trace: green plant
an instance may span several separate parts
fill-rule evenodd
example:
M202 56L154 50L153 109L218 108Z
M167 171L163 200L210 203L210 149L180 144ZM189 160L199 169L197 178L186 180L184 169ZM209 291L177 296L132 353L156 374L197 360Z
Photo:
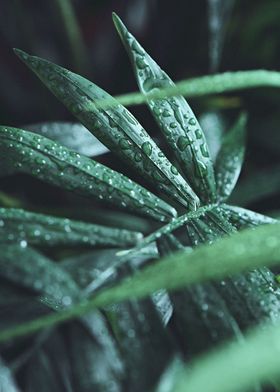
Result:
M80 391L165 390L163 384L168 379L171 384L170 390L240 391L248 387L260 390L256 383L265 381L274 382L279 368L275 365L275 350L267 350L265 359L272 363L257 374L252 366L237 384L227 383L220 373L226 357L234 364L265 346L269 332L273 335L272 344L279 338L278 325L257 333L244 344L244 331L262 321L277 322L280 312L280 288L272 272L263 265L277 265L280 255L279 223L274 219L240 208L225 204L237 181L244 158L246 115L241 114L222 142L217 158L212 162L204 134L195 116L182 95L174 95L174 84L126 29L115 14L114 22L131 59L140 89L165 139L170 160L163 152L129 111L102 89L80 76L47 61L17 50L17 54L82 123L106 146L143 178L150 190L125 176L80 153L83 146L71 144L77 151L69 149L67 139L74 128L67 127L66 141L53 131L53 125L45 125L44 134L0 126L1 176L25 173L73 193L102 201L146 218L148 236L127 228L125 214L116 228L11 208L0 209L1 253L0 259L1 299L0 338L2 356L17 377L15 381L7 367L1 362L1 371L10 390L16 390L15 382L24 390L76 390ZM232 347L198 362L193 371L183 371L183 363L191 360L197 354L230 337L234 340ZM97 246L103 248L84 253L81 246ZM233 81L228 74L228 83L232 87ZM156 229L151 220L158 221ZM86 143L97 143L89 138ZM246 87L252 86L250 79ZM261 368L262 360L256 364Z

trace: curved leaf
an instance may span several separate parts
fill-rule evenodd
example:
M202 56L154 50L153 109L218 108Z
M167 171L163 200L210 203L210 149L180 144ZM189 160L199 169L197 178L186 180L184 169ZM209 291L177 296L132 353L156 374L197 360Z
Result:
M161 237L172 234L176 236L182 242L184 246L194 246L206 242L211 243L225 234L231 234L236 231L235 227L228 221L226 214L224 214L223 210L218 204L211 204L200 208L194 212L192 212L182 215L159 229L148 236L134 249L129 250L126 254L131 254L136 251L154 241L159 241Z
M11 371L3 362L0 358L0 391L11 392L19 392L19 390L16 384Z
M24 127L27 130L41 135L57 142L81 154L92 157L100 155L105 153L109 151L102 143L81 124L77 123L63 122L42 122L44 123L31 124Z
M5 166L12 167L15 171L28 173L47 182L58 186L62 186L67 189L86 196L92 196L116 205L121 208L126 208L149 216L161 221L165 221L176 215L176 211L166 203L141 186L135 183L123 175L110 169L103 165L66 148L61 145L46 138L27 131L9 127L0 126L0 151L1 155L0 162Z
M190 187L176 169L169 161L151 138L131 113L124 107L118 104L110 109L106 109L98 108L97 100L108 98L113 99L109 94L91 82L78 75L52 63L37 57L29 55L17 49L16 53L20 58L32 70L33 70L42 81L93 134L109 148L130 164L157 188L190 209L195 209L199 202L197 197Z
M113 13L113 20L131 60L140 89L143 94L147 95L148 100L147 102L155 119L158 123L169 145L172 149L183 169L185 175L201 199L206 202L211 202L215 201L216 189L213 166L204 134L193 112L185 100L182 96L155 100L149 98L150 93L163 87L169 86L174 86L174 84L166 74L144 50L133 36L128 31L117 15Z
M93 224L70 220L66 218L59 218L52 216L34 213L19 209L10 209L0 208L0 243L15 242L20 243L22 247L26 247L28 243L36 245L52 246L59 245L71 246L75 245L106 246L117 247L133 245L142 238L141 233L133 232L126 230L122 230Z
M246 120L244 112L239 118L230 131L225 136L215 164L215 168L218 196L219 200L222 201L228 198L234 188L239 176L243 162L245 152Z
M41 254L28 247L23 248L19 245L10 245L0 244L0 276L20 286L36 292L41 295L40 301L55 309L60 309L68 306L80 299L81 297L79 288L68 273L56 263L50 260Z
M232 72L226 72L218 74L203 76L195 78L182 80L178 82L173 86L168 86L154 91L149 94L149 99L157 100L158 99L180 95L191 98L192 97L198 97L213 94L217 94L241 90L263 87L269 87L280 88L280 72L259 69L259 70L240 71ZM126 106L133 105L138 105L146 103L147 99L146 95L141 93L133 92L131 93L115 96L115 103L110 99L104 99L103 102L99 101L99 106L104 107L108 107L111 105L121 104Z
M0 332L0 341L4 341L18 336L22 336L85 314L91 310L120 302L129 299L143 298L163 288L170 290L174 290L194 284L211 280L218 280L233 274L266 265L276 265L280 263L280 223L260 226L253 230L249 229L239 232L215 242L211 245L200 246L196 250L180 252L167 257L159 263L147 267L114 287L105 290L90 300L79 304L66 311L40 318L14 328Z
M116 370L116 364L112 361L120 358L110 358L109 354L113 354L105 351L98 341L96 341L84 325L72 323L68 329L68 353L71 363L71 372L73 375L74 390L85 392L93 391L100 392L121 391L121 378L123 375L118 368ZM109 334L104 328L99 332L104 334L105 333Z
M253 227L258 225L265 224L277 223L277 220L261 214L252 211L247 209L242 208L235 206L225 204L221 204L221 208L228 219L232 225L236 227L238 230L244 228L249 227Z
M225 119L221 111L216 110L207 111L202 113L199 117L199 121L204 132L208 146L210 155L214 163L216 159L221 146L222 140L223 134L224 136L226 126Z
M279 379L279 351L280 329L280 323L264 327L263 324L251 331L246 337L245 342L240 343L230 342L211 353L197 359L192 365L191 370L183 372L178 377L177 384L172 391L175 392L194 392L206 390L209 392L244 392L249 390L254 386L256 382L270 382L272 378Z

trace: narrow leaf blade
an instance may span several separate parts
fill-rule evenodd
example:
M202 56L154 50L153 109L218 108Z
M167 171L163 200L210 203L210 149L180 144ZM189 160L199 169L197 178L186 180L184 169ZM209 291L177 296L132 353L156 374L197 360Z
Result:
M4 168L10 167L17 172L22 172L30 174L42 180L88 197L93 197L114 204L120 208L126 208L149 216L161 221L170 220L171 217L176 216L176 211L169 205L141 186L135 183L123 175L93 160L83 156L49 139L30 132L15 128L0 126L0 153L1 151L0 166L3 162Z
M243 162L245 151L246 122L247 119L244 113L240 115L237 121L224 139L215 164L216 179L217 183L218 197L220 201L226 200L230 195L235 186L239 176Z
M100 88L84 78L50 62L34 56L30 56L22 51L16 49L15 52L20 58L41 80L67 107L101 142L127 162L127 161L150 182L171 197L190 209L195 209L199 202L197 197L188 184L169 161L151 138L131 113L126 108L121 105L117 104L110 109L103 109L98 107L97 101L106 98L115 101L112 97Z
M108 152L108 149L92 134L81 124L77 123L63 122L45 122L43 123L31 124L24 127L27 130L41 135L57 142L81 154L92 157L100 155Z
M73 220L35 213L19 209L10 209L0 208L0 243L19 243L22 247L26 247L28 243L35 245L54 246L59 245L72 246L77 245L119 247L133 245L139 241L142 237L140 233L128 231L128 230L112 228Z
M147 96L148 100L147 102L155 119L158 123L169 145L174 152L184 171L185 175L201 199L206 202L214 202L216 194L216 189L213 166L204 134L193 112L183 97L179 96L154 100L149 98L149 94L161 88L174 86L174 84L168 76L144 50L133 36L128 31L116 14L113 14L113 20L119 34L130 57L141 92Z
M218 280L233 274L267 265L271 266L279 264L280 260L280 223L260 226L253 230L249 229L242 231L231 236L223 238L210 246L206 245L199 247L193 251L185 251L171 255L155 265L149 266L114 287L105 290L90 300L74 306L68 311L61 312L57 314L43 317L17 327L0 332L0 341L5 341L17 336L22 336L85 314L94 309L114 304L129 299L136 299L143 298L161 289L174 290L210 280Z
M29 247L24 248L19 245L9 245L1 244L0 247L1 254L0 259L0 276L15 284L35 292L41 295L40 301L54 309L61 309L72 304L81 298L79 287L75 283L67 272L56 263L50 260L38 252Z

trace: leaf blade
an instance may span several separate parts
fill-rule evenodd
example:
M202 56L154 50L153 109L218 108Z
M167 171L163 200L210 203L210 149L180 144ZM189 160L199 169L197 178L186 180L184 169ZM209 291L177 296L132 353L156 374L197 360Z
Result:
M213 166L204 134L193 112L183 97L179 96L157 100L149 99L149 94L163 87L172 87L175 85L168 76L144 50L134 37L128 31L118 16L113 13L113 21L131 60L140 90L148 98L147 102L153 115L165 137L167 142L175 154L184 171L185 175L201 199L205 202L215 202L216 188Z
M176 214L175 209L141 186L135 183L123 175L95 161L83 156L56 143L47 138L16 128L0 126L0 138L1 142L0 147L1 157L0 162L4 164L4 168L10 167L17 172L25 172L57 186L63 185L66 189L88 197L92 197L112 203L116 205L120 208L126 208L149 216L161 221L168 220Z
M230 195L234 188L239 176L242 166L244 158L245 150L246 122L246 115L242 113L229 132L225 136L215 164L215 168L217 187L219 201L225 201Z
M211 245L202 246L193 251L187 251L170 256L155 265L147 267L142 271L137 273L131 278L125 280L118 285L99 294L89 301L80 303L67 311L37 319L12 329L0 331L0 341L5 341L18 336L22 336L82 315L94 309L129 299L143 298L148 295L163 288L173 290L213 279L217 280L236 273L265 265L270 266L279 264L280 258L280 223L260 226L253 230L248 229L237 233L229 237L225 237ZM208 262L204 263L207 258Z
M96 138L81 124L77 123L63 122L42 122L44 123L39 123L27 125L24 128L29 131L36 133L55 141L58 142L67 147L74 150L80 154L92 157L100 155L108 152L108 149Z
M73 245L108 246L126 246L134 244L143 236L139 233L121 229L111 228L99 225L76 221L65 218L59 218L52 216L40 214L19 209L10 209L0 208L0 243L19 242L24 248L28 244L49 246L64 245L69 246Z
M89 130L112 151L113 151L123 159L128 160L132 166L161 191L165 192L168 196L182 204L188 208L195 209L199 202L198 198L188 184L169 161L132 114L124 107L118 104L109 109L103 109L98 107L97 102L100 99L106 99L114 100L110 95L100 88L82 77L61 67L35 56L30 56L24 52L17 49L15 52L18 56L46 85Z

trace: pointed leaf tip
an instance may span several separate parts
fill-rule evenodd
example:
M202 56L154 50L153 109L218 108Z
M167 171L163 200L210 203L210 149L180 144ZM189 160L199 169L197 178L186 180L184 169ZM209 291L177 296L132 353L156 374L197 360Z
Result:
M29 55L25 52L22 50L17 48L13 48L14 53L22 60L24 61L28 59L29 56L30 58L30 55Z
M118 32L121 37L122 35L122 33L125 32L125 27L122 21L118 15L114 12L112 14L112 19L116 29L117 29Z
M128 110L119 104L110 95L93 83L78 75L64 68L36 56L25 55L23 59L24 62L41 80L66 106L79 120L85 126L108 148L133 166L136 170L141 172L150 183L156 183L157 188L179 203L191 210L195 209L199 203L198 198L192 189L182 176L163 153L137 120ZM104 109L99 107L97 102L106 99L114 104L112 109Z
M171 88L175 86L173 82L154 60L153 60L136 39L127 29L120 19L115 17L114 23L131 61L137 81L139 87L142 93L148 97L147 103L167 142L175 154L183 172L192 189L203 202L208 203L213 203L216 199L216 186L212 160L211 160L205 136L195 116L187 102L182 95L157 99L149 99L149 95L154 92L167 87Z

